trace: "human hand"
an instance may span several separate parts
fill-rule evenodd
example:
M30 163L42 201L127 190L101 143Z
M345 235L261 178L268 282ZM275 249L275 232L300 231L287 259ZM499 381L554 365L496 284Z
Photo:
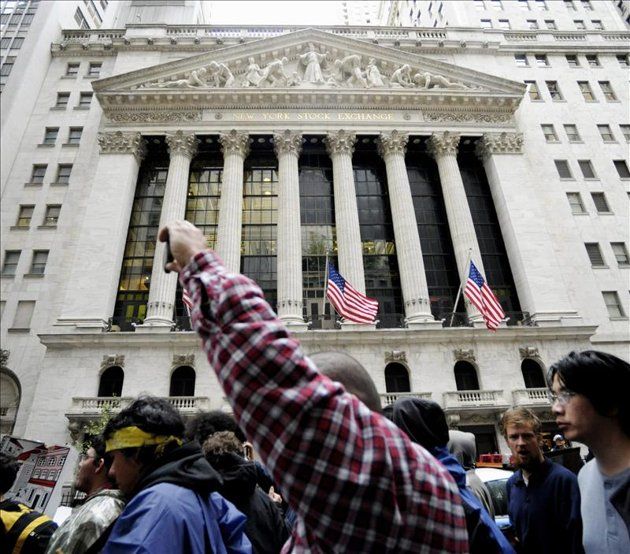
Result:
M177 220L161 228L158 235L159 242L165 242L169 241L171 252L173 256L173 261L165 264L165 270L180 272L190 261L197 253L207 250L206 240L201 231L191 223L187 221Z
M275 491L273 486L271 486L268 492L268 495L271 500L276 503L281 504L282 502L282 497L277 493Z

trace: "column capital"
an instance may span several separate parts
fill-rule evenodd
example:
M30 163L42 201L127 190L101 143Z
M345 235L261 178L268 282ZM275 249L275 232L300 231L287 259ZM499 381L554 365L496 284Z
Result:
M460 138L459 134L447 131L443 133L433 134L428 141L428 153L435 158L446 155L457 155Z
M299 158L302 146L302 134L300 133L289 130L285 130L280 132L274 133L273 137L274 141L274 149L278 157L282 154L292 154Z
M167 134L165 138L170 156L176 155L177 154L182 155L190 159L194 157L197 152L197 147L199 142L194 133L186 133L180 130L179 130L174 133Z
M356 141L356 133L350 132L344 130L340 130L336 132L328 134L324 139L327 151L329 155L340 154L345 154L352 155Z
M226 155L230 153L239 154L243 159L246 158L249 152L249 135L233 129L228 132L220 134L219 140L221 144L223 154Z
M384 158L389 155L395 154L404 156L406 152L406 146L408 142L409 136L407 133L403 133L395 130L389 133L381 133L378 139L377 144L379 154Z
M142 137L141 132L129 132L116 131L112 132L99 132L97 138L101 154L132 154L136 159L140 163L147 153L147 142Z
M482 160L489 156L497 154L522 154L523 134L519 132L497 132L495 133L485 133L481 139L477 142L476 151L477 156Z

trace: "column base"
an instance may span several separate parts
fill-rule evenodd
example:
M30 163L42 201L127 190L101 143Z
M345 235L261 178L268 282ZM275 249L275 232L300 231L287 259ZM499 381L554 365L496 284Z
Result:
M414 317L406 319L406 327L409 329L434 329L442 327L442 320L435 320L431 315L431 318L423 316L421 317Z
M167 319L155 317L145 319L143 324L135 326L135 333L168 333L172 330L175 325L173 321Z
M292 331L304 331L308 330L308 325L306 322L302 321L284 321L284 323L289 330Z
M340 322L340 326L341 330L350 331L367 331L376 330L376 323L364 324L365 323L344 322Z
M64 316L58 318L54 325L64 327L70 327L72 331L85 332L85 333L96 332L101 332L108 328L108 320L97 317L62 317Z
M533 324L540 327L563 326L580 324L582 320L581 316L578 315L577 311L539 311L531 314L530 318Z

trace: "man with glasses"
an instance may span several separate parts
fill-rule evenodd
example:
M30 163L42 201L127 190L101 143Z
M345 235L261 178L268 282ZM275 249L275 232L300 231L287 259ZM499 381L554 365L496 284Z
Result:
M500 422L501 430L513 455L513 463L518 469L507 481L508 512L518 541L517 552L541 554L579 554L584 552L582 546L582 524L580 514L580 496L576 476L566 468L544 457L542 449L541 423L537 416L529 409L518 407L505 411Z
M590 448L595 457L581 469L578 478L581 496L581 509L584 523L583 542L586 553L596 553L618 554L630 552L630 399L630 364L612 355L596 351L572 352L550 367L549 376L553 414L566 439L580 441Z

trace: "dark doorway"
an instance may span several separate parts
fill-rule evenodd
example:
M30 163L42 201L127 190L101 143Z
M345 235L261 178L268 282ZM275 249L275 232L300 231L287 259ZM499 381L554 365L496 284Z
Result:
M386 389L387 392L411 392L410 385L408 370L401 364L397 363L390 363L385 367Z
M196 374L193 368L188 366L181 366L174 370L171 377L170 389L169 396L173 397L176 396L194 396Z
M526 389L527 388L542 388L546 387L546 383L542 368L535 360L527 358L522 361L521 368Z
M122 368L118 366L111 366L102 373L100 380L98 392L98 397L121 397L122 389L124 378L124 372Z
M474 366L468 362L464 361L459 361L455 364L454 373L455 373L456 385L458 391L471 390L479 390L480 388L476 370Z

